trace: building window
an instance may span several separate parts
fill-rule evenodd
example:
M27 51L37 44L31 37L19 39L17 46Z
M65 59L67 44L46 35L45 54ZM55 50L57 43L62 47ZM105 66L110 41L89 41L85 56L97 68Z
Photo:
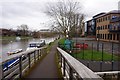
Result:
M106 33L105 35L105 40L106 38Z
M119 40L119 34L117 34L117 40Z
M110 16L108 16L108 20L110 20Z
M106 16L106 20L107 22L107 18Z
M103 16L103 20L104 22L104 18Z
M107 39L109 39L109 35L111 34L108 34Z
M110 25L108 25L108 30L110 27Z
M103 36L102 35L101 33L101 40Z
M110 34L110 40L112 40L112 34Z
M115 34L113 34L113 40L115 40Z
M100 38L100 34L97 34L97 38Z
M103 25L103 29L104 31L104 27Z
M103 40L104 38L104 33L103 35Z

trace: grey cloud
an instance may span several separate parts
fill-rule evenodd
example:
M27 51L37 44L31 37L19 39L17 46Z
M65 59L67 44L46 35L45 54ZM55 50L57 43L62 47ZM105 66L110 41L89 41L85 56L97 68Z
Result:
M39 13L41 13L41 3L37 3L36 5L36 2L29 2L25 3L21 2L15 2L13 3L12 3L8 4L10 3L3 4L2 11L2 15L3 13L2 17L6 18L19 17L33 16L36 12Z

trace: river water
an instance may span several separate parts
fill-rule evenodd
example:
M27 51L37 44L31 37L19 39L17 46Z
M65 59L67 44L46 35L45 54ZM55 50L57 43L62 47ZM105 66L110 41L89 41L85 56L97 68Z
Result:
M2 60L2 58L7 58L8 57L7 52L12 51L16 49L23 49L24 52L28 46L29 43L32 42L38 42L41 40L39 39L26 39L24 40L17 41L13 41L5 40L1 42L3 43L0 43L0 63ZM41 38L45 40L46 44L48 44L56 39L55 38L55 37L51 38Z

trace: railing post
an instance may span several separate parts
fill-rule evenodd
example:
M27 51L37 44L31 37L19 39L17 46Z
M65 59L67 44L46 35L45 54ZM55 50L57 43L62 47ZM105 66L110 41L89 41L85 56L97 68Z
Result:
M93 61L93 42L92 45L92 50L91 61Z
M65 76L65 66L66 68L65 63L65 58L63 56L63 76Z
M38 58L39 61L39 50L37 50Z
M22 78L22 56L20 56L19 59L19 75L20 73L19 78Z
M113 68L114 62L113 60L111 66L112 64L112 70L113 72Z
M71 67L69 66L70 71L68 72L70 72L69 75L70 80L73 80L73 71Z
M104 57L103 54L104 44L102 43L102 62L104 58L103 57Z
M113 61L113 41L112 44L112 56L111 61Z
M100 61L100 70L102 73L102 61Z
M42 55L42 49L40 49L40 58Z
M35 56L36 52L37 51L32 52L34 53L34 64L36 61L36 54Z
M29 52L28 57L29 68L30 70L31 65L30 58L30 54Z
M62 67L62 55L60 54L61 66L59 67Z

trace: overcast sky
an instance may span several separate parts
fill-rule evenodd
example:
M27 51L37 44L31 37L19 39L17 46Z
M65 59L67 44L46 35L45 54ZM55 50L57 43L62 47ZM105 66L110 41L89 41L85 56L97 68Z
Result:
M51 22L50 21L50 18L43 12L45 8L46 3L49 2L55 2L60 0L0 0L0 28L6 28L11 29L9 28L17 29L17 26L23 24L27 24L29 27L29 29L34 30L44 29L49 28L47 23ZM76 1L80 1L83 6L83 11L86 15L85 20L88 20L92 18L92 16L93 16L101 12L108 12L112 10L117 10L118 8L118 3L120 0L78 0Z

